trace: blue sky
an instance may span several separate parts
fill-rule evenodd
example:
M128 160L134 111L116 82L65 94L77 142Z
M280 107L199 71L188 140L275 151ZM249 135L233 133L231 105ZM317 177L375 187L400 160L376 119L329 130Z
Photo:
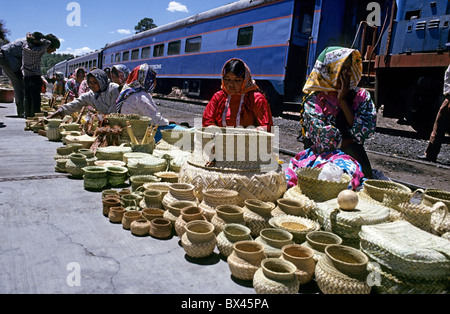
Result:
M229 3L236 2L236 0L180 0L176 1L164 0L72 0L20 0L16 1L6 0L0 0L0 19L5 22L5 26L11 33L6 37L11 41L25 36L27 32L39 31L45 34L52 33L61 39L61 48L55 53L70 53L78 55L102 48L105 44L134 34L134 28L140 20L147 17L153 19L155 24L159 26L203 12ZM80 26L72 25L78 22L76 13L80 11L79 18ZM79 11L75 5L79 4ZM75 6L71 5L74 1Z

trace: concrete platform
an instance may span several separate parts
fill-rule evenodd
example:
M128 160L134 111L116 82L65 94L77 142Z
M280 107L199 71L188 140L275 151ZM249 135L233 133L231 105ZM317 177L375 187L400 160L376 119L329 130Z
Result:
M216 249L214 254L204 259L192 259L186 255L177 236L163 241L152 237L136 237L119 225L110 223L102 214L101 192L89 192L83 189L83 180L70 179L67 175L55 172L53 157L61 143L51 142L46 138L30 131L24 131L25 123L24 119L15 118L15 103L0 103L0 293L5 294L206 294L255 294L252 284L232 278L228 265Z

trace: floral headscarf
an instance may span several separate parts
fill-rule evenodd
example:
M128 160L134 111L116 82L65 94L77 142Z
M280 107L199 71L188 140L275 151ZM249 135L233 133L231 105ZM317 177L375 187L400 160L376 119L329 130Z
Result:
M127 82L124 86L116 102L117 113L118 112L120 113L123 103L131 94L143 91L150 93L154 91L156 80L156 72L147 64L143 64L133 69L128 77Z
M236 60L241 61L244 65L245 69L244 80L242 87L241 94L245 94L250 91L257 90L258 88L255 81L252 79L250 70L247 65L243 61L239 59L234 58L229 60L225 63L225 64L222 70L222 78L223 78L226 73L225 72L226 65L230 62ZM222 87L221 85L222 90L226 92L228 94L230 94L226 89L222 79Z
M125 65L119 64L117 65L112 66L112 69L116 69L117 71L122 73L124 77L125 82L126 82L128 77L130 73L130 70Z
M107 90L109 84L108 83L108 79L107 75L105 71L98 69L94 69L96 70L92 70L88 75L87 73L87 81L91 75L92 76L97 80L97 81L100 87L100 92L95 93L95 98L97 99L101 94Z
M340 47L328 47L320 54L310 75L302 91L306 94L317 91L337 91L336 86L338 82L338 78L344 62L351 55L352 57L352 62L350 84L350 89L356 88L361 79L362 73L362 61L360 52L358 50Z

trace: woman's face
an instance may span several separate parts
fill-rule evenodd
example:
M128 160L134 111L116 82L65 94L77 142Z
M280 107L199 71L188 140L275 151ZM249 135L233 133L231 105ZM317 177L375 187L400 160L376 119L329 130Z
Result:
M80 83L84 80L85 74L83 71L78 71L76 76L76 80L79 84Z
M100 92L100 86L97 80L93 76L89 76L88 81L88 85L91 90L95 93Z
M244 80L242 77L236 76L234 73L230 72L226 74L225 74L223 78L223 82L226 89L229 93L234 94L240 94L242 91L242 87Z
M339 75L336 86L337 89L341 89L342 85L341 80L347 84L347 86L350 82L351 72L352 60L351 56L347 58L343 64L340 72Z
M123 73L119 71L111 71L111 80L115 83L119 85L123 85L125 82L125 78Z

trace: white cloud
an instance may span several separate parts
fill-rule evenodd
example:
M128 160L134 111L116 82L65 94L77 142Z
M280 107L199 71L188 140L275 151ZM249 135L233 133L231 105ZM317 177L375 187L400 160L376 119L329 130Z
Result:
M131 30L127 29L119 29L118 28L117 33L122 34L131 34Z
M58 38L60 42L64 42L66 41L62 38Z
M57 53L60 54L72 54L76 56L79 56L84 54L89 53L94 51L95 50L88 47L77 48L75 49L69 47L64 51L62 51L58 50Z
M189 12L186 6L187 5L184 5L175 1L171 1L168 6L167 10L171 12L184 12L188 13Z

